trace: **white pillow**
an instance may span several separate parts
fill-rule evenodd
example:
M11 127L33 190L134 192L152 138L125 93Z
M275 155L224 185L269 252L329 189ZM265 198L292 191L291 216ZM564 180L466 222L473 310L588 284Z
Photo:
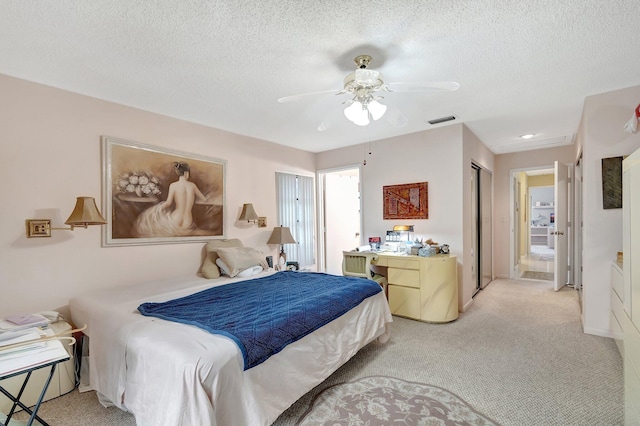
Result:
M252 267L251 267L244 270L240 272L235 276L237 277L247 277L258 274L263 271L263 267L257 265Z
M263 270L262 266L257 265L250 267L239 272L234 276L243 278L248 277L259 273ZM231 276L229 271L231 270L222 259L218 258L216 262L222 273L225 275Z
M218 248L217 251L218 256L227 267L225 272L232 278L242 271L257 265L266 270L268 266L263 253L255 249L248 247L236 247L234 248Z
M218 257L215 262L219 268L220 270L221 275L225 275L229 276L229 268L224 262L221 258Z

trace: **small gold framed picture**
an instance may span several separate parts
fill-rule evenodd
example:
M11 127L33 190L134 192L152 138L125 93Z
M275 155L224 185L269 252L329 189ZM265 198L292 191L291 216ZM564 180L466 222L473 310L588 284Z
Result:
M267 218L265 217L258 217L258 228L267 227Z

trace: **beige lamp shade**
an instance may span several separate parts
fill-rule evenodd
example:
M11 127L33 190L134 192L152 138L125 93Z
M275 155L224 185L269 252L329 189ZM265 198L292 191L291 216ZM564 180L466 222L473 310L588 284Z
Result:
M252 203L244 203L243 206L242 211L238 220L254 221L254 222L258 220L258 216L255 211L253 207Z
M64 223L73 227L87 227L87 225L102 225L108 223L103 217L98 209L94 197L77 197L75 208L69 217Z
M291 243L295 244L296 242L291 233L289 228L281 226L279 227L275 227L267 243L268 244L291 244Z

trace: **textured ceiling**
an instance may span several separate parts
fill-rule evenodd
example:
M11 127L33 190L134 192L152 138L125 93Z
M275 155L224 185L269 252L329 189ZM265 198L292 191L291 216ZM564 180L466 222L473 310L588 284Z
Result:
M467 125L491 150L497 153L572 143L586 96L640 84L640 0L595 1L591 0L464 0L303 1L111 0L97 1L75 0L3 0L0 4L0 73L278 143L316 152L446 125L431 125L426 121L451 115ZM381 72L387 82L457 81L462 87L456 92L387 93L383 102L390 107L384 118L364 128L347 121L341 111L348 96L328 94L308 97L295 102L277 103L277 98L306 92L341 89L344 77L356 67L352 59L360 53L374 56L370 67ZM518 136L535 132L536 137L523 143Z

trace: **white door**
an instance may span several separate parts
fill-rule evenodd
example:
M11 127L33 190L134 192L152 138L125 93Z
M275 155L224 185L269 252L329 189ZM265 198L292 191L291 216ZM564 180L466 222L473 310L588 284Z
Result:
M471 209L472 215L471 238L472 243L471 250L471 275L474 286L474 293L480 290L480 282L478 272L479 267L477 255L479 250L478 231L479 233L478 224L478 201L479 189L477 176L478 172L477 168L472 165L470 182L471 188Z
M326 265L326 272L330 274L342 275L342 251L353 250L363 244L361 237L361 222L359 180L359 169L353 169L329 173L325 174L324 197L325 253Z
M554 233L555 253L554 280L554 289L557 291L567 284L568 276L568 238L569 234L568 225L568 167L556 161L554 163L555 178L554 203L556 207L555 218L555 229Z
M480 268L479 272L480 278L480 286L483 290L493 279L492 244L492 174L483 169L479 169L478 175L479 179L479 203L480 221L479 246Z
M513 257L513 271L512 275L518 272L518 265L520 264L521 252L521 243L522 245L521 236L520 222L521 218L520 214L521 194L521 184L519 180L514 177L515 198L514 203L513 221L514 227L513 229L515 241L514 245L515 253Z

